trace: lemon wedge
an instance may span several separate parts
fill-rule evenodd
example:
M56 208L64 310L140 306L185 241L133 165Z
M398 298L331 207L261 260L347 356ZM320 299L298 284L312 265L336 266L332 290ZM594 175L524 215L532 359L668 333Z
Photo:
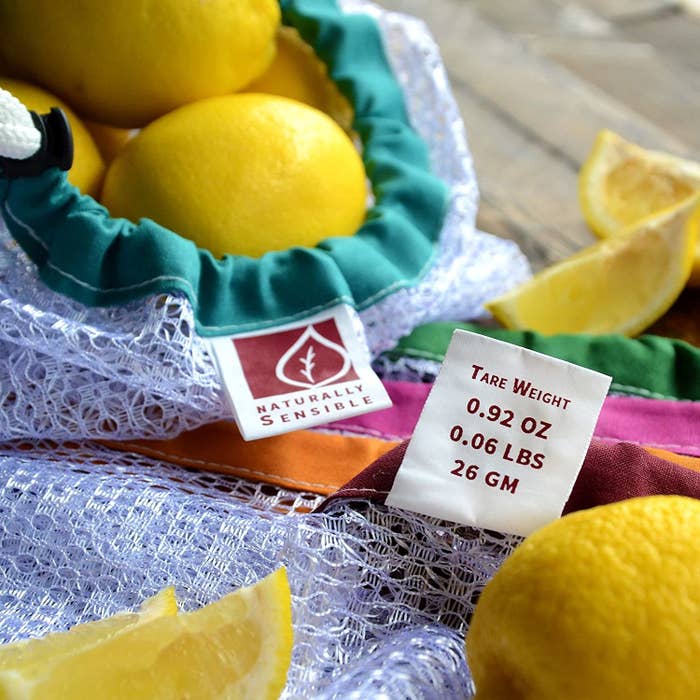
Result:
M579 174L579 198L585 220L594 233L601 238L609 237L653 214L678 204L693 193L700 190L700 163L676 157L664 152L644 149L608 130L602 130L598 135L591 151ZM688 282L689 286L700 286L700 241L698 241L693 268Z
M487 309L507 328L527 328L547 334L575 332L637 334L650 325L666 311L681 292L691 272L700 219L700 194L693 194L678 204L648 217L613 236L601 241L558 263L545 269L523 284L486 304Z
M123 630L74 653L60 654L56 659L44 658L16 669L0 669L0 697L10 700L73 700L87 698L106 700L171 700L176 697L203 700L226 698L266 699L278 697L284 686L292 648L291 602L285 569L280 569L254 585L234 592L198 610L174 616L162 617Z
M52 633L42 638L25 640L0 647L0 670L9 669L17 670L20 666L46 663L55 659L60 655L69 655L78 653L82 650L134 626L145 624L161 617L173 616L177 615L177 603L173 587L168 587L142 603L140 610L135 613L123 612L102 620L80 624L65 632Z
M700 189L700 164L658 151L646 150L626 140L609 130L603 130L598 135L591 151L579 174L579 197L585 220L596 235L603 238L616 234L621 230L653 214L679 203Z

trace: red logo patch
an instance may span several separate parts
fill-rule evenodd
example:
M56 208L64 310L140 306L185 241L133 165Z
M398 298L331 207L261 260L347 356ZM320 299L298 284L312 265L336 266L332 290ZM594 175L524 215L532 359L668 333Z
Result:
M349 354L341 338L335 319L330 318L322 322L291 330L232 340L238 355L252 395L255 399L321 387L358 379Z

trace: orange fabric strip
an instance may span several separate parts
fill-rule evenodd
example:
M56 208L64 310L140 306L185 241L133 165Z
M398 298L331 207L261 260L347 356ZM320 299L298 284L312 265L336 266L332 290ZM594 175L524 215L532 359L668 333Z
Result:
M334 492L398 443L369 437L346 436L308 431L299 431L249 442L243 440L235 424L227 422L218 422L182 434L175 438L167 440L104 441L109 447L123 451L132 451L184 466L230 474L254 481L260 481L284 487L327 495Z
M650 447L644 447L645 450L650 453L661 458L697 472L700 472L700 458L681 455L662 449Z

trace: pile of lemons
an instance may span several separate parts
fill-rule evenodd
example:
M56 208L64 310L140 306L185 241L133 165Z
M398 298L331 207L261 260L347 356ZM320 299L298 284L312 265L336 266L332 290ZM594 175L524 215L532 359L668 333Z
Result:
M0 86L18 97L28 108L42 113L57 105L66 111L74 132L75 162L68 179L85 193L100 199L114 217L151 218L219 256L229 253L256 256L297 245L312 246L326 237L353 235L364 221L367 193L364 165L348 133L353 113L310 47L294 32L281 26L278 0L135 0L125 3L31 1L0 3Z

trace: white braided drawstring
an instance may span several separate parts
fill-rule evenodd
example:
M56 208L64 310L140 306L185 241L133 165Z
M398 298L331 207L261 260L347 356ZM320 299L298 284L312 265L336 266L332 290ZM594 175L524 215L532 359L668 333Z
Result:
M0 157L16 159L25 159L30 157L39 150L41 143L41 133L34 125L30 114L23 104L9 92L0 88Z

